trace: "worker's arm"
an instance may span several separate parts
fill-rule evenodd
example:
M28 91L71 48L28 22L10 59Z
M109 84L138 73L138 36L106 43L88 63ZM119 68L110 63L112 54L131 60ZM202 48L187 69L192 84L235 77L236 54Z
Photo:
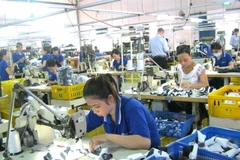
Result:
M37 68L41 69L45 67L46 67L46 60L44 60L42 65Z
M11 67L8 67L4 70L9 74L7 75L12 75L13 73L14 68L16 65L16 63L13 63Z

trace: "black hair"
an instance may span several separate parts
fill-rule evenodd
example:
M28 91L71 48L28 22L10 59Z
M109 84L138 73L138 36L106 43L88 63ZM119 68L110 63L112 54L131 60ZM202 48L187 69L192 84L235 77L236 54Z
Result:
M222 47L220 43L216 42L215 42L211 44L211 50L215 49L219 50L223 48Z
M53 51L59 51L59 48L55 46L55 47L52 48Z
M3 58L3 56L7 54L7 50L6 49L2 49L1 51L0 49L0 62Z
M169 41L168 38L165 38L167 42Z
M46 67L54 67L56 65L59 67L61 67L61 65L59 61L52 59L48 59L46 62Z
M19 46L23 46L24 45L20 42L19 41L16 45L17 49Z
M158 33L163 32L164 32L164 29L163 28L159 28L158 31Z
M48 53L52 52L51 51L51 46L44 46L43 49L45 51Z
M90 97L92 98L106 101L107 100L109 95L111 94L115 99L117 101L119 101L118 91L116 82L111 75L112 74L105 74L94 77L88 80L85 85L83 91L83 97L85 98Z
M240 29L236 28L235 27L234 32L239 32L239 30Z
M114 54L120 55L121 54L118 49L113 49L111 55L112 56Z
M177 55L184 53L186 53L190 55L190 49L189 45L181 45L177 47Z

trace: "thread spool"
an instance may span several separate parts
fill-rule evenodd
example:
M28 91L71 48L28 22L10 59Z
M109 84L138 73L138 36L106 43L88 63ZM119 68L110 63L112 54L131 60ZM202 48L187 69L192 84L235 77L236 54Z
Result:
M22 152L20 139L19 132L14 129L13 128L10 132L8 143L8 150L10 154L14 155L18 154Z

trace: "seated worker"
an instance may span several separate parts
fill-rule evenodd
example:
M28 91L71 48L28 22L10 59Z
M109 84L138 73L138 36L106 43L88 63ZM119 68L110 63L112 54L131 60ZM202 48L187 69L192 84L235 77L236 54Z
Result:
M41 60L42 64L42 65L37 68L42 69L42 71L44 71L48 72L49 75L50 73L50 72L48 68L46 66L46 61L49 59L53 59L52 55L50 54L51 48L50 46L44 46L42 49L42 56L43 54L42 58L42 62Z
M46 66L50 71L49 77L48 84L57 84L57 80L56 71L58 67L61 67L61 65L59 61L52 59L48 59L46 62Z
M223 49L220 43L216 42L211 44L211 49L214 56L213 59L213 68L214 70L221 69L230 69L234 68L234 61L232 57L229 53L223 51ZM210 86L214 86L217 89L221 88L224 84L224 79L222 78L212 78L210 79L209 80Z
M113 64L113 68L117 70L118 71L122 70L122 68L127 68L127 61L129 61L125 58L123 58L123 65L125 66L122 66L122 63L121 54L117 49L113 49L111 55L113 58L114 59Z
M19 61L18 60L15 64L14 62L13 64L9 69L8 64L6 60L8 58L8 54L6 49L2 49L1 51L0 49L0 80L2 81L9 80L9 75L12 75L13 74L13 70L17 63L21 62Z
M100 53L100 52L97 46L94 47L95 56L104 56L104 53Z
M18 52L16 52L12 55L12 59L13 63L19 62L18 63L15 67L15 74L16 72L16 71L20 71L20 73L23 73L23 69L25 66L25 64L27 61L25 54L22 50L23 46L22 43L18 42L16 45L17 51ZM15 75L16 78L21 78L21 75ZM20 69L17 69L18 68Z
M177 59L179 64L177 66L177 71L178 69L181 73L180 87L182 88L191 89L199 89L203 87L205 87L209 85L207 76L205 71L205 67L203 65L195 63L192 59L191 55L190 54L190 47L187 45L182 45L178 47L177 54ZM192 104L187 102L169 102L168 107L169 111L174 112L181 112L179 111L185 110L187 114L192 114ZM203 119L208 116L208 114L204 105L199 107L200 111L200 117L199 126L201 123L202 119Z
M60 62L61 66L63 66L64 62L64 57L61 53L60 55L60 51L58 47L54 47L52 48L53 54L53 59L54 59Z
M150 147L159 146L160 144L160 138L159 133L157 129L155 121L153 117L145 106L140 102L132 98L127 98L123 96L119 96L116 83L112 76L109 74L105 74L89 79L86 83L83 92L83 96L91 110L86 117L87 125L87 133L102 125L102 123L107 134L100 135L93 137L89 144L90 151L94 152L94 147L106 142L111 142L127 148L134 149L149 149Z

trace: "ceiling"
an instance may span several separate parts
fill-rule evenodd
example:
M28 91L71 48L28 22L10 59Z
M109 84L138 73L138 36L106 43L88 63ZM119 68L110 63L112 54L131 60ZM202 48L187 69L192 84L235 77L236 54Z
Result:
M49 39L55 39L59 43L65 44L68 43L79 43L79 39L89 38L92 30L103 28L110 28L112 35L115 32L126 30L127 26L144 24L157 23L157 26L174 25L179 26L198 25L198 23L189 19L193 18L197 19L202 16L208 16L205 20L210 22L222 20L227 21L240 21L240 4L239 0L157 0L75 0L4 0L0 0L0 47L14 44L18 41L25 43L29 43ZM223 5L224 2L231 2L231 5L227 6ZM169 19L158 18L161 16L169 16ZM181 9L185 15L185 17L178 13ZM205 26L200 26L204 28Z

